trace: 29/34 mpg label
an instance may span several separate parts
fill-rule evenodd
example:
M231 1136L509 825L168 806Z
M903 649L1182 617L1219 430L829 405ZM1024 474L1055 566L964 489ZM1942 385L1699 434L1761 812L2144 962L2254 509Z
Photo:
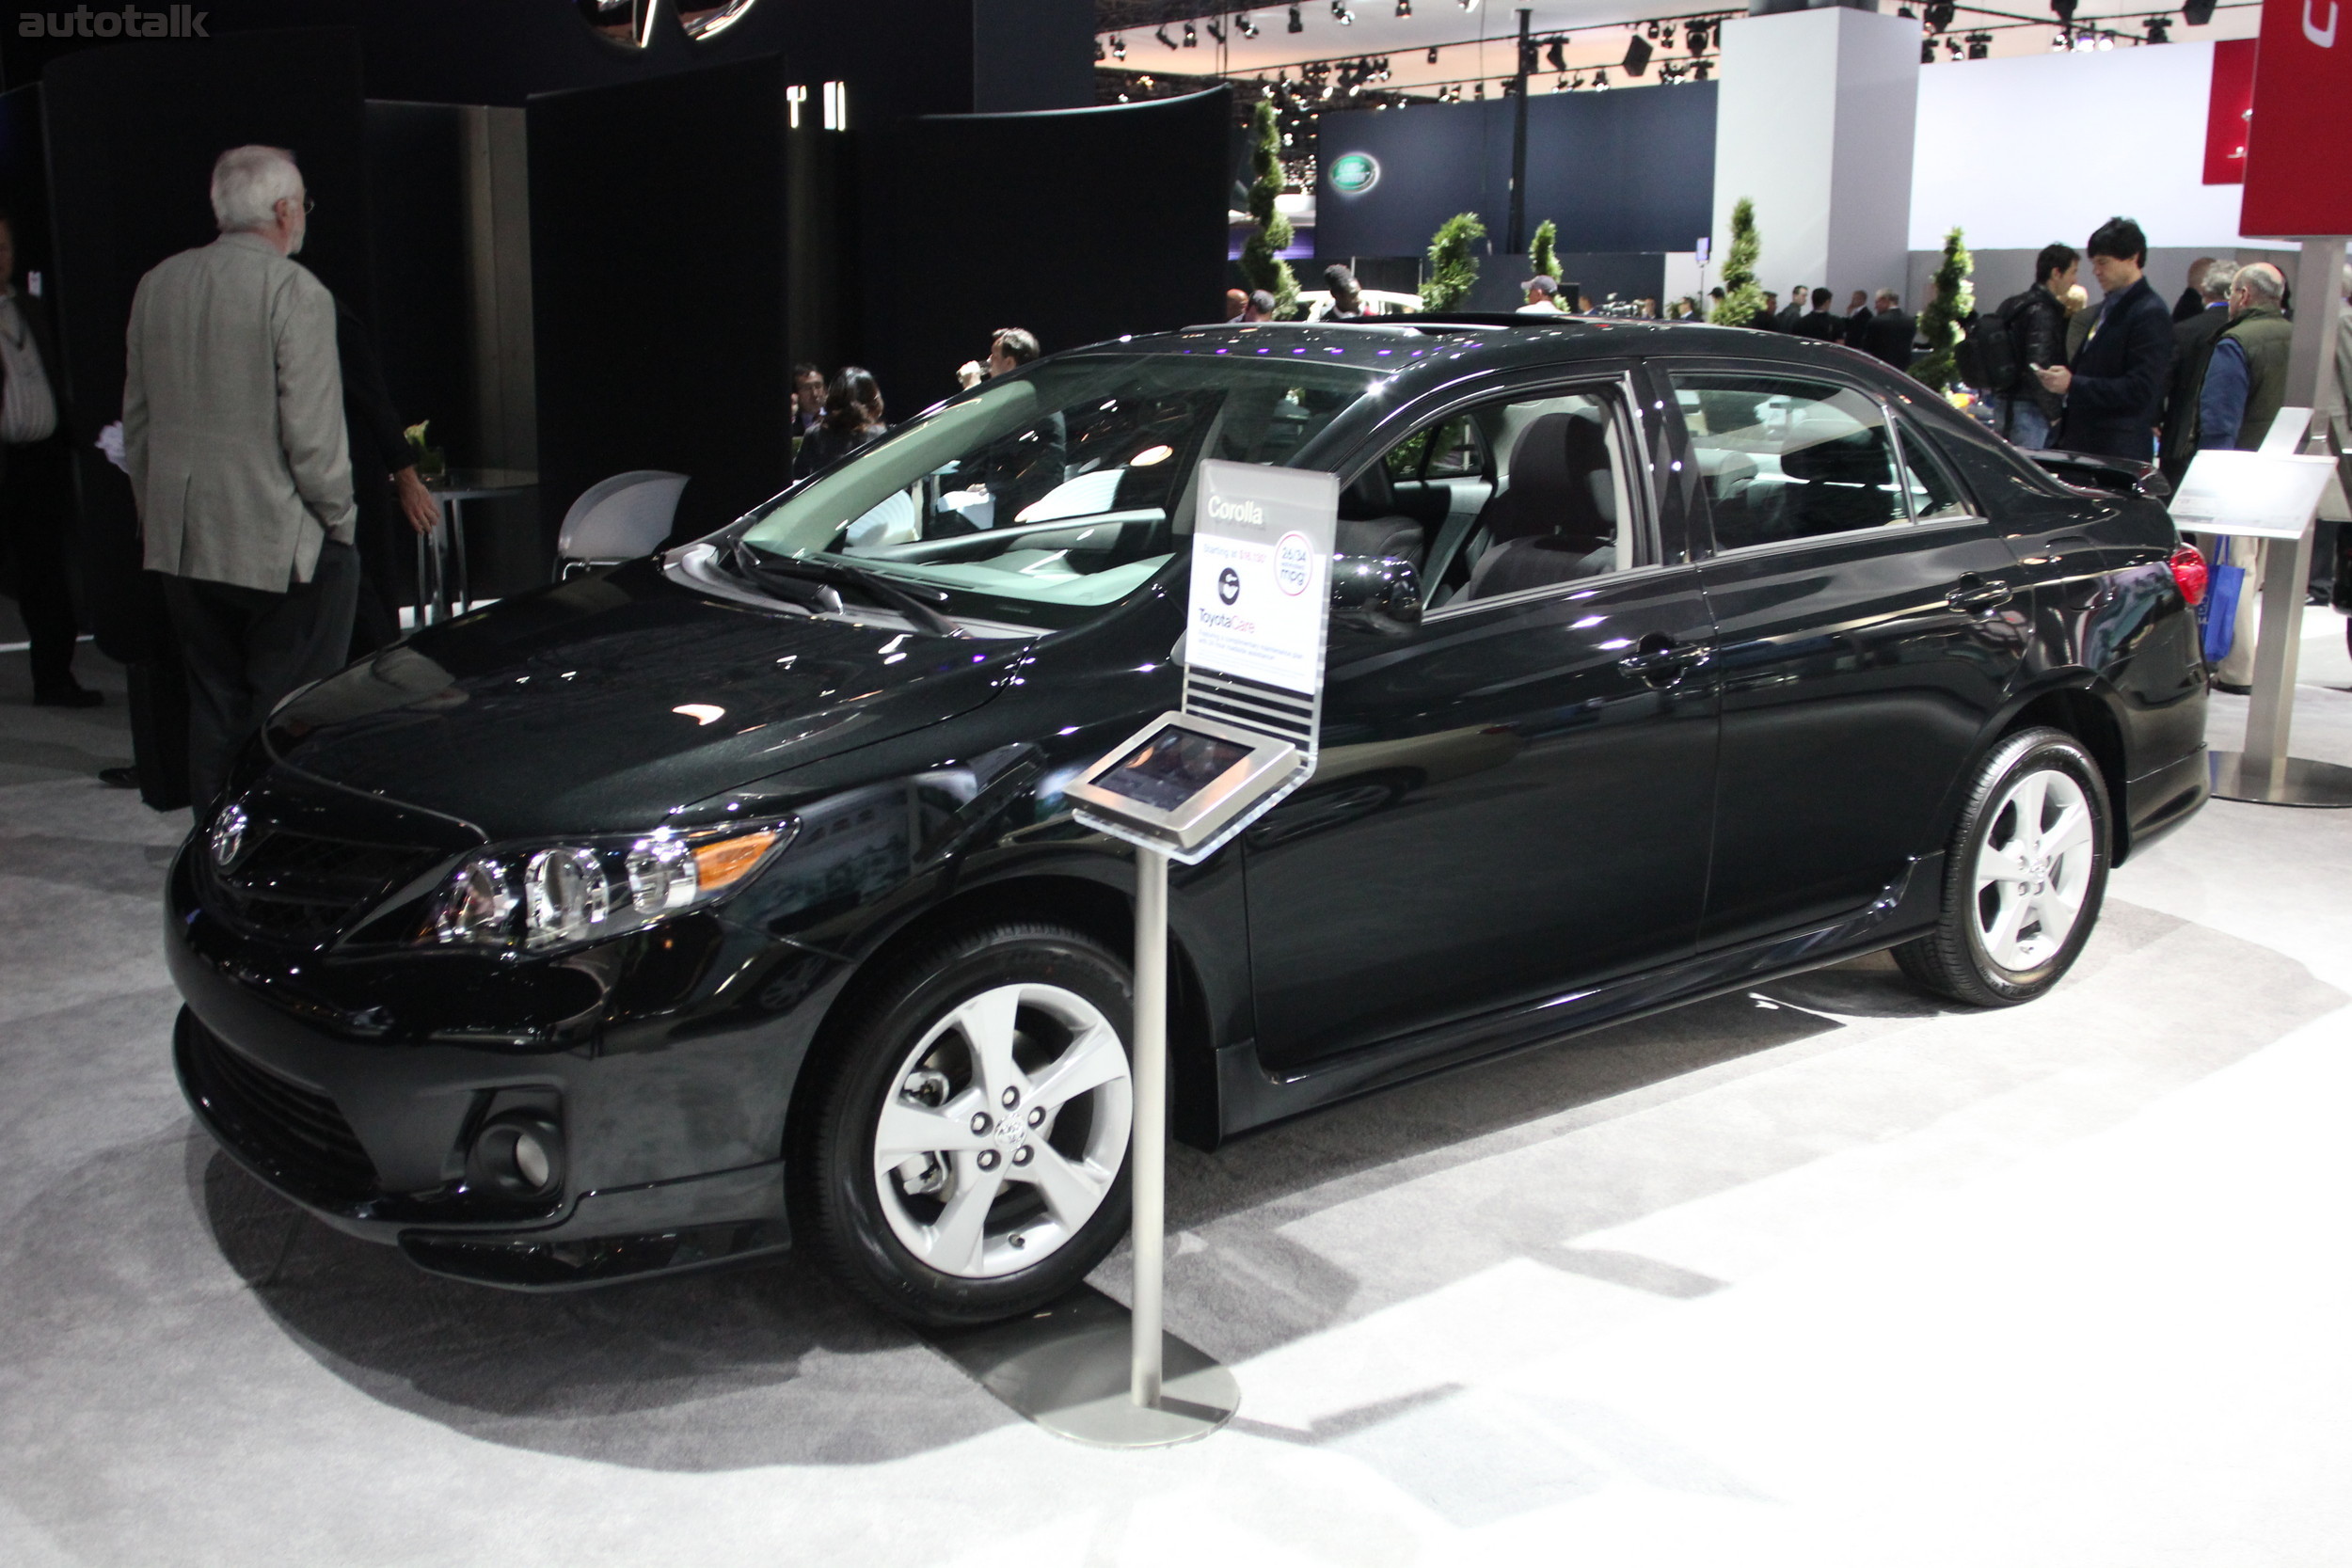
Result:
M1332 474L1209 460L1200 464L1187 625L1187 663L1311 695L1320 687L1338 485Z

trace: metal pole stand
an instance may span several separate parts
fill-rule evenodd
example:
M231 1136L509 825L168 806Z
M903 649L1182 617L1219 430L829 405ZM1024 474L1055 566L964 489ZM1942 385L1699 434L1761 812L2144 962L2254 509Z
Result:
M2313 534L2308 526L2297 540L2270 539L2265 551L2255 667L2243 752L2210 752L2212 793L2216 798L2250 803L2323 808L2352 808L2352 768L2287 754L2307 583Z
M1138 847L1135 954L1134 1113L1130 1158L1134 1303L1130 1310L1094 1291L1083 1291L1033 1316L993 1327L933 1337L933 1343L1012 1408L1050 1432L1090 1445L1122 1449L1171 1446L1203 1437L1230 1420L1239 1404L1239 1386L1228 1368L1162 1327L1167 1103L1168 855Z

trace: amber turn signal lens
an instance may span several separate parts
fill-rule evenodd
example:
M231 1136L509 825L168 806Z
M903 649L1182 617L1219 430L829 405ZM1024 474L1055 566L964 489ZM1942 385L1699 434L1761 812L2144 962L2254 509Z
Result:
M754 869L781 835L774 830L761 830L696 847L693 851L699 887L706 892L729 885Z

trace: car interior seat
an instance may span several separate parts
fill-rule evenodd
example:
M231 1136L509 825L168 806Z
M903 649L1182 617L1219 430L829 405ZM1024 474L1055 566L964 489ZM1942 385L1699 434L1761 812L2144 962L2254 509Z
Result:
M1811 537L1879 526L1894 520L1901 506L1894 487L1889 451L1883 430L1875 426L1855 428L1841 420L1839 433L1784 450L1778 465L1788 483L1784 497L1790 537Z
M586 488L569 507L559 531L556 552L556 576L560 578L592 566L638 559L659 548L671 532L679 498L690 480L688 475L660 470L631 470L611 476Z
M1391 476L1385 460L1376 460L1340 492L1337 513L1336 553L1355 557L1404 559L1418 568L1422 564L1426 533L1422 523L1397 511Z
M1541 587L1613 569L1619 521L1617 489L1605 413L1581 411L1545 414L1529 424L1512 447L1506 484L1480 515L1479 531L1485 534L1485 548L1477 555L1463 597L1475 599Z

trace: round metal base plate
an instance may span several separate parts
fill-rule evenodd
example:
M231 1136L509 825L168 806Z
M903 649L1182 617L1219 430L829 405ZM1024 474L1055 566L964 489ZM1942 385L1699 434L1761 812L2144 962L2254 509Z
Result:
M1125 1307L1087 1287L1031 1317L980 1329L932 1334L930 1341L1012 1409L1050 1432L1094 1446L1127 1449L1170 1446L1201 1438L1229 1421L1239 1405L1239 1387L1232 1372L1205 1353L1172 1335L1163 1334L1163 1396L1156 1407L1137 1406L1130 1398L1131 1323Z
M2252 803L2320 808L2352 809L2352 768L2299 757L2287 757L2283 768L2274 774L2265 763L2250 762L2242 752L2217 751L2210 753L2213 796L2219 799Z

